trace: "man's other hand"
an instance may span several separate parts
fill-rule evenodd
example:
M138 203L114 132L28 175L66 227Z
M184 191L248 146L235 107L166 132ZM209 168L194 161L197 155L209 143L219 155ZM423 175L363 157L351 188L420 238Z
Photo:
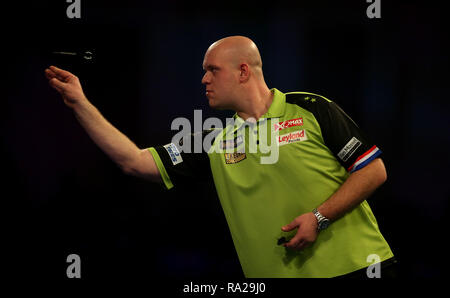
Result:
M67 71L61 69L54 66L51 66L45 70L45 74L48 80L49 80L49 84L61 94L64 100L65 104L71 108L75 108L75 105L85 100L87 100L84 94L78 77Z
M285 247L290 248L296 250L301 250L305 248L311 244L316 240L318 233L318 225L317 220L314 214L310 212L297 217L291 223L287 225L282 227L282 231L287 232L294 230L296 228L298 228L296 235L287 243L283 244Z

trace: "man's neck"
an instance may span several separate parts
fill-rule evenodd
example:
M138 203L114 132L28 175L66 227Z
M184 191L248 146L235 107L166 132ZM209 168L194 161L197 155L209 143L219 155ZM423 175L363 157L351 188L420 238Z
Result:
M236 111L239 117L243 119L243 120L247 120L248 118L252 118L258 121L261 116L265 114L268 110L272 103L274 94L270 90L266 85L265 87L260 90L254 93L250 92L251 95L256 94L256 96L252 96L245 100L242 108L240 111Z

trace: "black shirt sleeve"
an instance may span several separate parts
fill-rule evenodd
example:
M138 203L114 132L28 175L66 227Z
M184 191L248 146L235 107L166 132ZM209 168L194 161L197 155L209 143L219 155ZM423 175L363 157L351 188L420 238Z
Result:
M161 162L164 169L161 169L161 164L157 164L160 171L166 171L167 175L166 179L170 179L170 184L177 185L180 180L187 179L204 180L213 178L212 177L209 160L207 152L203 146L203 138L214 131L204 131L202 132L196 133L184 136L179 142L153 147L157 154ZM195 148L201 148L201 151L196 153ZM201 142L200 147L199 144L195 146L196 142ZM167 181L164 181L166 185L168 185ZM163 180L165 180L162 172Z
M339 162L350 172L358 171L380 155L381 151L365 134L359 127L336 103L318 95L297 94L296 98L289 99L308 111L312 112L319 124L325 144L331 151Z

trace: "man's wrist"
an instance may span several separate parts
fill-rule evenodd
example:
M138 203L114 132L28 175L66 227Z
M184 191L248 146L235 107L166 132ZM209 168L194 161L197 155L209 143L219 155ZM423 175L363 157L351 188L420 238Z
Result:
M329 219L324 216L319 212L317 208L314 208L312 212L315 216L317 220L317 224L318 224L317 228L319 231L322 230L326 229L329 225L331 223Z
M72 109L76 116L80 118L84 118L87 116L92 118L93 112L95 115L98 111L99 114L99 112L95 106L85 97L82 99L78 100L74 103L72 105Z
M82 95L84 96L76 100L72 100L73 109L75 110L78 109L85 109L87 106L92 105L89 101L86 96Z

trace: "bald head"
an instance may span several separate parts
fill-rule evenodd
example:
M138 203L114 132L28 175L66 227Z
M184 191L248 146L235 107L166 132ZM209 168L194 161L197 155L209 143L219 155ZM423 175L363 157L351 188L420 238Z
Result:
M262 62L260 54L258 49L255 43L250 39L246 37L242 36L231 36L219 40L215 42L208 48L207 53L213 53L217 56L221 57L225 61L231 63L234 67L238 67L242 63L248 64L257 74L262 74Z
M201 82L206 86L206 95L209 101L211 107L219 109L231 109L237 111L249 110L247 105L256 105L261 106L263 101L270 97L271 93L266 84L263 77L261 56L257 47L251 39L243 36L231 36L219 40L213 43L208 49L205 54L203 62L203 68L205 72Z

